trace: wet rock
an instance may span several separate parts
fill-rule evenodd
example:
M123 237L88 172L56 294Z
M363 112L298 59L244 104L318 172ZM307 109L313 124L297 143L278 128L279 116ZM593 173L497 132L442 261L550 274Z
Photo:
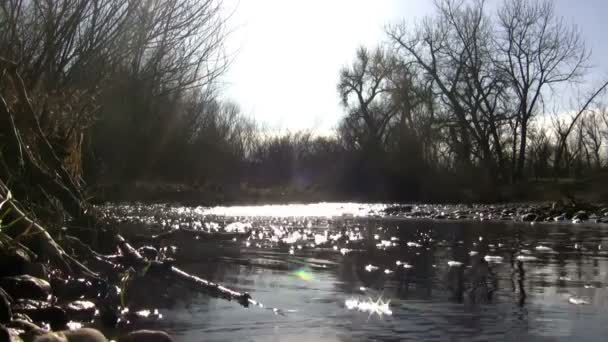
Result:
M136 311L132 311L127 309L122 311L122 317L121 321L127 321L131 323L139 324L144 325L153 324L159 320L163 317L161 313L156 309L151 310L147 309L144 309Z
M584 221L588 220L589 218L589 214L588 216L587 212L581 210L581 211L576 212L572 218L573 220Z
M12 308L15 313L22 313L27 315L27 312L35 310L41 308L45 308L50 307L49 303L44 301L29 299L17 299L13 304Z
M89 280L81 278L77 279L67 279L55 278L50 281L54 295L61 298L70 300L86 298L98 298L101 294L101 286L97 284L94 284Z
M427 217L428 215L428 213L421 211L413 211L415 212L410 212L412 213L408 216L415 218L420 218Z
M26 251L20 248L12 248L8 249L0 249L0 276L13 276L23 274L27 264L31 263L30 257Z
M21 320L26 321L32 323L33 323L32 319L30 317L23 313L13 313L13 321L16 320Z
M106 342L108 341L104 335L96 329L86 328L80 328L82 329L60 331L56 332L50 332L36 337L31 341L36 342Z
M397 206L392 206L384 209L383 212L386 215L397 215L404 214L412 212L413 207L408 205L395 205Z
M35 322L42 322L49 323L53 330L57 330L64 329L69 320L65 310L60 307L52 305L46 302L28 299L19 299L13 306L14 312L24 314L30 317Z
M5 277L0 279L0 286L10 295L14 298L39 299L47 299L51 292L51 285L45 280L28 275L20 275L18 276Z
M552 219L557 222L561 222L566 220L566 216L562 214L562 215L557 216Z
M48 270L46 266L44 264L36 262L32 262L34 263L29 263L25 265L24 269L22 274L28 275L47 281L50 279Z
M0 323L8 323L12 318L12 314L11 305L12 299L1 287L0 289Z
M52 307L37 310L28 314L35 321L48 323L53 330L65 329L69 321L68 317L66 313L62 308L55 306L50 306Z
M149 260L154 260L157 258L158 254L158 250L155 248L151 246L143 246L138 249L139 253L145 258Z
M107 327L114 327L117 325L119 318L118 311L114 308L113 308L109 305L100 305L99 310L99 319L102 324Z
M524 222L532 222L536 220L538 216L537 214L533 213L528 213L521 216L521 220Z
M134 331L118 339L118 342L173 342L174 340L166 333L162 331L144 330L137 330L139 331Z
M68 304L63 307L69 319L75 321L80 321L84 322L92 321L95 315L96 307L94 303L89 301L84 301L78 300L72 302Z
M8 324L7 325L8 327L27 332L33 331L40 330L40 327L30 321L21 319L14 319Z
M501 213L504 216L513 216L515 214L514 210L508 209L503 209Z

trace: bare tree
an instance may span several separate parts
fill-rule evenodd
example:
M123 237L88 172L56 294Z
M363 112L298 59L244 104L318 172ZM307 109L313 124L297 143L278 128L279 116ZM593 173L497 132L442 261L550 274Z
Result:
M567 157L566 154L568 147L568 138L579 122L579 121L588 111L589 107L593 104L597 97L603 93L608 86L608 81L606 81L590 95L587 98L581 106L579 111L572 116L567 120L558 116L554 120L554 124L556 135L556 145L554 161L554 165L555 175L559 174L565 160L566 166L569 165L568 161L563 159Z
M436 3L438 15L433 18L426 18L412 35L409 27L405 24L389 27L388 35L405 60L418 66L432 81L434 93L445 108L448 136L459 160L465 164L471 164L472 160L478 160L485 165L491 175L495 176L504 169L504 156L501 135L501 127L505 122L506 117L502 105L505 84L492 63L492 32L490 19L486 14L483 0L469 4L461 1L443 0Z
M540 128L531 132L530 137L530 152L529 150L530 159L527 168L531 168L531 172L537 179L549 176L552 151L552 144L545 128Z
M586 116L582 122L583 127L585 136L585 144L588 148L593 157L593 164L592 168L598 170L602 168L602 162L601 152L603 145L603 123L597 110L593 110Z
M7 0L0 2L0 135L3 139L3 166L0 177L5 180L15 177L23 180L22 187L41 184L40 199L51 194L66 194L59 199L71 208L81 208L73 198L82 183L84 147L93 145L93 126L106 119L110 130L107 140L116 139L120 130L126 121L114 120L121 115L131 117L138 113L145 113L149 125L169 131L168 119L156 120L160 113L179 116L181 100L193 93L211 88L216 78L224 71L227 64L223 54L224 26L219 0L122 1L118 0ZM142 145L151 153L157 152L158 144ZM106 116L109 112L116 112L114 116ZM60 170L59 178L53 170ZM137 136L125 134L129 139Z
M340 73L340 78L338 89L343 105L349 113L345 123L352 132L358 132L356 138L359 142L378 149L384 144L390 122L398 113L397 108L389 101L393 86L390 81L398 66L393 56L379 48L371 52L364 48L358 48L356 59L352 66L343 68Z
M511 95L516 99L516 123L519 128L519 148L515 176L521 179L525 161L528 129L530 121L537 112L544 95L550 88L576 79L584 73L589 55L581 35L576 26L566 23L564 19L556 15L553 1L546 0L505 0L502 7L498 11L498 33L496 38L497 52L495 56L496 64L506 78Z

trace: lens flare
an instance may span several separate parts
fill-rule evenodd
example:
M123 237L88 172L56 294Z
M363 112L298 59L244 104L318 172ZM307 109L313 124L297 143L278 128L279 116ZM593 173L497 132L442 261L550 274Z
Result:
M310 281L313 279L313 275L307 270L303 268L301 268L293 272L293 276L294 274L296 277L305 281Z

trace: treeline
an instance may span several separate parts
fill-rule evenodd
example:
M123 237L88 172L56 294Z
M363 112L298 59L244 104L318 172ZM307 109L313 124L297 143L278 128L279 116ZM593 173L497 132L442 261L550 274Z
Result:
M590 53L576 25L557 15L553 1L508 0L493 8L483 1L440 0L435 2L435 13L412 26L405 23L387 26L385 41L373 49L361 47L350 64L341 69L337 89L346 113L339 125L335 138L304 140L275 139L274 143L285 155L281 158L264 158L270 163L262 168L274 179L300 184L304 178L352 198L374 199L440 201L517 199L502 194L500 190L537 180L550 180L587 177L607 168L608 156L605 141L608 137L608 109L602 102L608 83L588 84L591 68L589 63Z
M606 111L600 102L607 83L592 89L581 89L580 85L588 80L590 54L577 27L556 14L553 1L507 0L493 9L484 1L439 0L435 2L435 13L412 26L405 23L387 26L387 41L375 49L360 48L353 63L341 71L338 89L347 113L340 126L339 139L362 158L366 167L361 179L383 180L393 192L390 197L433 200L444 196L462 198L464 189L472 190L476 199L499 200L498 187L541 178L579 177L605 168L607 156L603 141L608 135ZM567 98L576 84L583 94L574 108L550 113L551 107Z
M36 191L38 178L27 171L26 159L42 166L58 162L75 183L97 185L142 182L183 184L200 189L292 188L335 194L343 198L390 200L459 200L473 193L478 198L492 198L498 187L537 178L582 176L605 168L608 112L599 103L606 84L591 90L572 113L549 115L547 107L569 87L587 79L589 54L579 31L556 14L552 1L508 0L493 10L482 1L437 0L435 14L414 25L399 24L387 27L386 38L376 49L360 48L351 64L341 69L337 91L346 112L333 137L319 136L311 132L276 133L260 127L252 118L243 115L236 104L222 99L218 81L230 64L223 47L227 30L220 0L161 0L139 1L97 0L63 0L41 1L7 0L0 3L0 107L1 177L24 195L44 202L51 194ZM47 149L57 155L43 157ZM32 159L23 157L32 149Z

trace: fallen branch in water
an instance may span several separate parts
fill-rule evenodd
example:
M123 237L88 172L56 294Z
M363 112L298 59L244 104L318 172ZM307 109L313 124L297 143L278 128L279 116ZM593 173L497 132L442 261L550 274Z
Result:
M179 238L207 241L230 240L235 238L242 239L247 238L251 235L251 231L245 232L209 232L190 229L182 228L178 228L170 231L151 236L137 235L129 240L141 243L158 245L161 241L171 239L181 239Z
M191 285L197 290L201 290L212 295L230 300L236 300L242 305L246 307L250 304L251 296L247 293L241 293L198 277L187 273L174 266L169 263L154 261L148 261L120 235L116 235L116 239L119 247L128 265L137 269L146 268L153 274L158 273L171 276L178 280Z
M219 284L209 281L188 273L174 266L170 263L155 261L148 261L120 235L116 235L117 243L128 265L137 269L141 269L145 268L147 272L153 274L166 275L185 284L189 285L197 291L201 291L212 296L229 300L235 300L244 307L255 306L266 309L271 310L276 314L284 314L283 310L276 308L267 308L261 303L253 299L249 293L236 291Z
M192 287L196 290L204 292L215 297L236 301L244 307L251 305L265 308L263 304L255 300L246 292L242 293L190 274L166 262L148 261L120 235L115 235L116 243L122 254L121 265L126 268L132 267L138 270L145 269L152 274L160 274L169 276ZM41 252L59 269L70 275L80 275L99 279L99 275L91 270L65 251L51 236L44 228L33 220L10 199L10 190L0 181L0 197L5 208L10 208L14 216L19 217L18 227L13 228L15 239L29 239L36 237L43 248ZM117 265L92 249L75 237L65 236L64 242L82 255L86 256L104 264L111 269L115 269ZM281 310L274 308L267 308L278 314L282 314ZM162 238L170 238L170 234Z

